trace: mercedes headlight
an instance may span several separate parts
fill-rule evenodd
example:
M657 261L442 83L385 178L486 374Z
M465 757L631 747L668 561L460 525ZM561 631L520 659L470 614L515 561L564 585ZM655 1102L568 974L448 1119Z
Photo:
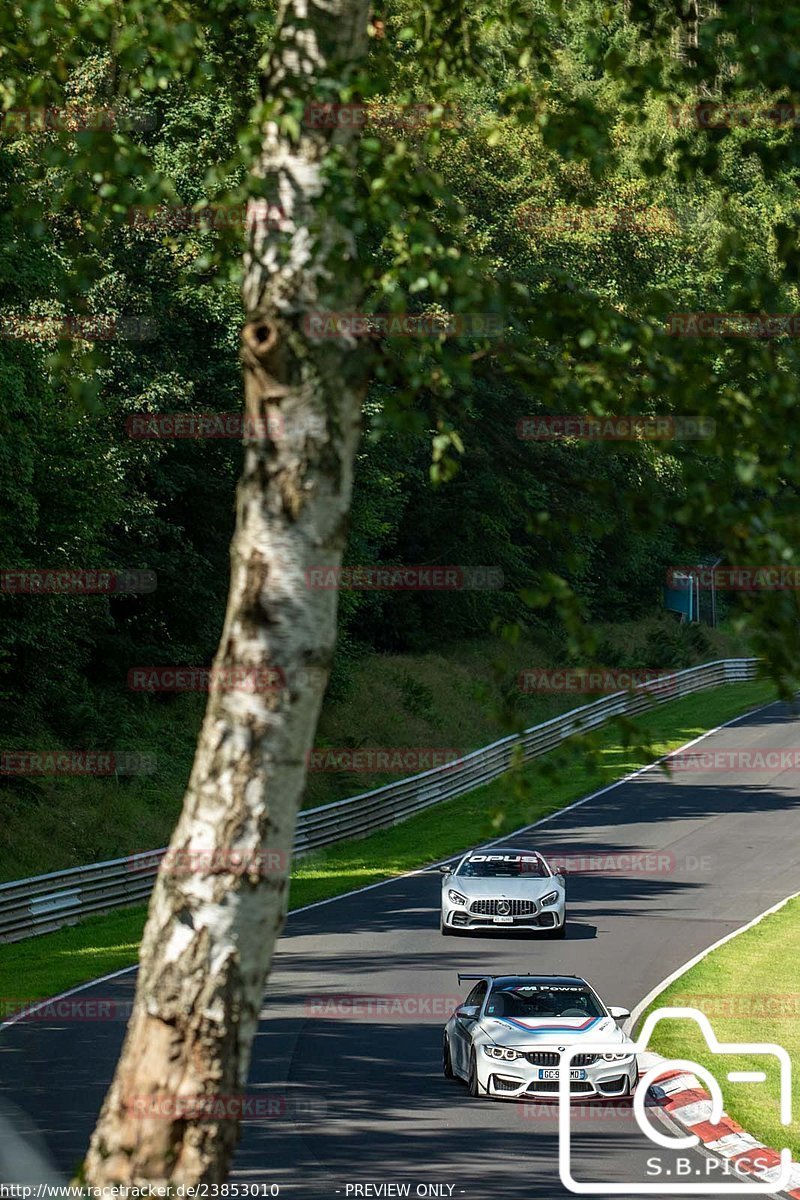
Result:
M450 901L455 904L464 905L467 903L467 897L456 891L451 889L448 893Z
M523 1056L513 1049L496 1045L484 1045L484 1052L490 1057L497 1059L502 1059L508 1061L513 1061Z
M558 892L552 891L544 896L540 901L540 906L543 907L555 904L558 900Z

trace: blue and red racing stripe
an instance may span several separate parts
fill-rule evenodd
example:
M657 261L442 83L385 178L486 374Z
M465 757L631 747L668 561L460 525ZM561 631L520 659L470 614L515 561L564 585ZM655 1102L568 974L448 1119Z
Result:
M589 1018L585 1021L577 1025L563 1025L553 1024L549 1025L531 1024L524 1021L509 1017L495 1018L528 1033L582 1033L586 1032L604 1019L603 1017Z

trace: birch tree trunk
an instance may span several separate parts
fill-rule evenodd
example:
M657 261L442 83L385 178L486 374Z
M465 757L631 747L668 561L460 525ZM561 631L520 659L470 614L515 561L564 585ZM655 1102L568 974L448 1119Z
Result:
M213 1099L241 1095L274 944L285 920L288 865L306 769L335 642L337 591L308 589L306 571L315 566L339 566L344 545L365 380L355 342L341 339L318 342L306 336L309 314L324 309L354 310L360 293L347 223L328 214L333 199L320 167L333 142L347 154L348 132L304 126L299 135L285 136L280 122L267 122L258 172L271 200L250 202L244 292L246 319L242 340L246 413L250 427L238 497L228 605L207 708L182 812L151 899L134 1006L119 1064L88 1149L82 1176L92 1186L219 1182L225 1179L239 1124L227 1115L205 1120L206 1113L224 1111ZM281 7L272 56L264 81L264 96L310 102L315 79L340 79L366 54L368 0L285 0ZM271 692L228 686L227 671L279 672L284 684ZM284 210L281 229L270 224L272 204ZM229 857L239 853L244 871Z

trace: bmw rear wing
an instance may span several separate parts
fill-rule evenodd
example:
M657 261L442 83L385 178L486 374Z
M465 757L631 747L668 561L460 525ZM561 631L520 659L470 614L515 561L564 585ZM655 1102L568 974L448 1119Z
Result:
M481 981L492 982L495 976L484 974L466 974L458 973L458 981L460 985L464 981Z

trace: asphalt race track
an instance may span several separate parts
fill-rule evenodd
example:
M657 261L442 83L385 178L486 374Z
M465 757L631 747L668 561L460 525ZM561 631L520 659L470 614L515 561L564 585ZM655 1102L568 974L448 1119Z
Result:
M464 1086L444 1080L440 1067L443 998L459 996L456 971L584 973L608 1003L632 1007L683 962L800 887L796 850L800 773L722 770L681 772L669 780L660 769L651 770L509 842L577 856L656 852L662 856L662 870L578 873L568 879L567 939L561 942L517 935L441 938L438 927L439 874L436 868L293 914L280 943L256 1041L248 1095L273 1098L274 1116L245 1120L232 1180L280 1184L280 1193L305 1197L403 1195L379 1185L410 1184L409 1196L549 1198L567 1196L558 1176L556 1108L470 1099ZM20 1022L0 1036L0 1094L33 1118L61 1172L69 1173L81 1156L114 1066L125 1024L115 1021ZM618 1107L604 1119L594 1107L575 1105L573 1119L579 1153L576 1175L601 1181L641 1180L650 1151L628 1113ZM800 721L779 704L744 717L699 743L706 750L786 749L800 745ZM351 1012L345 999L318 1012L325 997L376 997L407 996L407 1013L390 1017L365 1004ZM133 972L80 993L83 997L132 998Z

